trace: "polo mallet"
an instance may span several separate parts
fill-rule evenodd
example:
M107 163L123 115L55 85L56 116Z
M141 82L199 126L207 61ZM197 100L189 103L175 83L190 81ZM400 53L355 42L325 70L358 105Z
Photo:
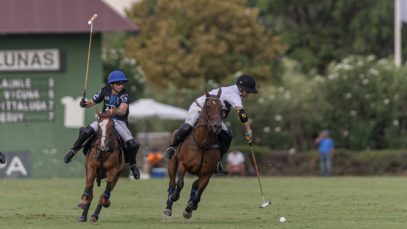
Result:
M253 160L255 167L258 180L260 190L262 198L262 202L259 206L259 208L264 208L271 204L271 202L270 201L266 201L264 197L263 191L260 179L260 176L258 170L256 159L254 153L253 146L252 148L252 143L249 143L250 148L253 159Z
M92 39L93 23L96 18L97 18L97 14L93 14L91 18L89 19L88 24L89 26L90 24L90 34L89 39L88 52L87 57L86 72L84 86L84 91L82 100L84 101L86 96L86 92L88 76L89 68L90 59L91 49Z

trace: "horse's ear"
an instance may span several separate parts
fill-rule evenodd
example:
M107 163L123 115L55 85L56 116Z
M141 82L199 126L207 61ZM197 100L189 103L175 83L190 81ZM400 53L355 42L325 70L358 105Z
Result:
M210 95L208 91L207 90L206 85L205 87L205 93L206 97L210 97Z
M220 98L222 91L222 89L220 87L217 94L217 98Z

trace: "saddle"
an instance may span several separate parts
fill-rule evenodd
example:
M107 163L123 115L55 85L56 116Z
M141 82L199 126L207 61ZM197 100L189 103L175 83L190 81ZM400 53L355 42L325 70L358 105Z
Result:
M199 144L193 135L193 133L195 129L197 126L197 124L195 124L193 129L190 134L186 136L182 143L185 141L188 136L192 135L192 139L193 139L192 143L198 147L198 148L202 150L217 149L222 149L223 145L225 145L224 141L223 143L223 138L221 137L221 133L218 134L216 142L215 142L209 146L203 146Z

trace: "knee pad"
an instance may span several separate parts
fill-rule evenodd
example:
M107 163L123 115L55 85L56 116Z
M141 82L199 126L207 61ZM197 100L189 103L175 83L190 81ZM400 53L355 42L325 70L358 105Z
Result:
M79 134L83 136L87 136L88 137L94 134L95 133L94 129L90 126L86 126L88 127L81 127L79 130Z
M186 123L182 124L178 131L179 136L182 138L184 138L189 135L193 128L192 126Z
M139 149L139 144L135 139L131 139L126 142L126 147L124 151L125 151L125 161L131 164L134 164L136 160L135 161L135 157Z
M126 143L126 146L127 150L132 152L137 153L139 149L140 145L135 139L130 139L132 140L128 140Z

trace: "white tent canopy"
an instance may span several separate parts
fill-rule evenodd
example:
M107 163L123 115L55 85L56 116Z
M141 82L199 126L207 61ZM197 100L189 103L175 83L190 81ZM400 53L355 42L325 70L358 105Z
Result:
M151 117L155 117L160 119L164 119L181 120L185 119L187 115L187 110L183 109L173 106L165 104L160 103L152 99L148 98L145 98L137 100L129 105L129 114L128 118L130 122Z

